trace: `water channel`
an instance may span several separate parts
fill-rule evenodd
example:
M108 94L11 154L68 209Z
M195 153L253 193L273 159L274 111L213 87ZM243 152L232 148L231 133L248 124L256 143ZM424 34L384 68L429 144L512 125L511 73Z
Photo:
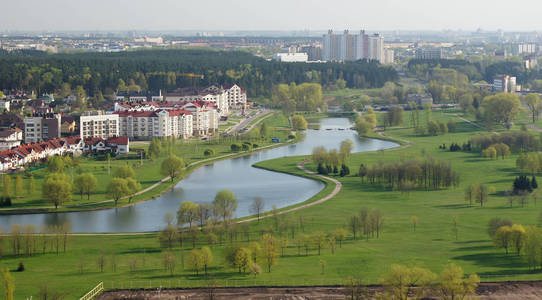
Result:
M306 201L324 188L324 184L318 181L286 174L273 172L252 167L256 162L288 156L309 155L315 146L323 146L329 149L338 148L341 141L349 139L354 142L354 152L371 151L396 147L396 143L385 141L358 137L356 132L349 129L351 124L348 118L326 118L320 120L320 130L308 129L304 139L300 142L237 158L220 161L196 170L180 182L173 188L159 197L133 206L113 209L80 212L10 215L0 216L0 226L6 229L15 224L33 224L38 228L44 225L55 225L69 222L72 232L87 232L91 233L102 232L144 232L161 230L165 225L164 217L167 212L176 212L182 201L191 201L197 203L212 201L217 191L224 189L232 190L238 198L238 208L234 215L240 217L250 215L249 207L254 197L263 197L267 211L275 205L279 208Z

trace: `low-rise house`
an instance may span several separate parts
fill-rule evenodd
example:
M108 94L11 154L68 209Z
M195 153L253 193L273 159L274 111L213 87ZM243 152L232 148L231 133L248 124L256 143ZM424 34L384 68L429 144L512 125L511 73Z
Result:
M75 132L76 128L76 124L75 120L72 116L68 115L62 114L61 119L61 134L64 135L73 135Z

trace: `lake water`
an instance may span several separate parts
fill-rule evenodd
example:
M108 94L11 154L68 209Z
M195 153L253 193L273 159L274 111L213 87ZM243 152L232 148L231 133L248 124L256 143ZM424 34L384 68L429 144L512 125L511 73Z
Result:
M62 224L69 221L72 232L87 232L91 233L102 232L144 232L161 230L165 225L164 215L170 211L175 213L180 205L181 201L191 201L197 203L212 202L217 191L224 189L232 190L238 199L238 208L233 216L240 217L250 215L249 207L254 197L260 197L264 199L266 210L270 210L274 204L279 208L306 201L324 188L324 184L318 181L286 174L273 172L252 167L255 163L266 160L289 156L310 155L314 147L323 146L329 149L338 148L341 141L349 139L354 142L354 152L371 151L399 146L396 143L358 137L357 132L350 130L351 124L348 118L326 118L320 120L320 130L307 130L305 138L298 143L248 155L243 157L220 161L207 166L200 167L180 182L173 188L159 197L133 206L103 210L80 212L13 215L0 216L0 224L5 230L15 224L34 224L38 228L44 225Z

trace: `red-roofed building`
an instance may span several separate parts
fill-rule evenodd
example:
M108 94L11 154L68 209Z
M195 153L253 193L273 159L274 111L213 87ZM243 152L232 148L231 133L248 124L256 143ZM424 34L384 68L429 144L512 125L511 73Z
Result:
M173 110L160 109L155 111L128 111L118 112L120 127L120 135L130 137L128 138L139 140L149 140L155 137L159 138L164 137L188 138L192 136L193 132L193 117L191 112L177 109Z

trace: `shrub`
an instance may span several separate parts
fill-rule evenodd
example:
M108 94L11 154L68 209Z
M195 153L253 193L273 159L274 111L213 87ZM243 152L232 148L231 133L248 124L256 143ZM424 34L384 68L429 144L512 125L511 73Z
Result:
M243 143L242 145L242 149L243 151L247 151L251 149L251 144Z
M237 143L231 144L231 148L230 146L232 152L237 152L241 150L241 145Z
M214 150L210 149L206 149L205 151L204 149L204 156L210 156L214 155L215 151L214 153Z
M19 263L18 267L16 271L19 272L23 272L25 269L24 264L23 262L19 262Z
M253 145L252 143L252 148L258 148L259 146L259 145L254 143Z

